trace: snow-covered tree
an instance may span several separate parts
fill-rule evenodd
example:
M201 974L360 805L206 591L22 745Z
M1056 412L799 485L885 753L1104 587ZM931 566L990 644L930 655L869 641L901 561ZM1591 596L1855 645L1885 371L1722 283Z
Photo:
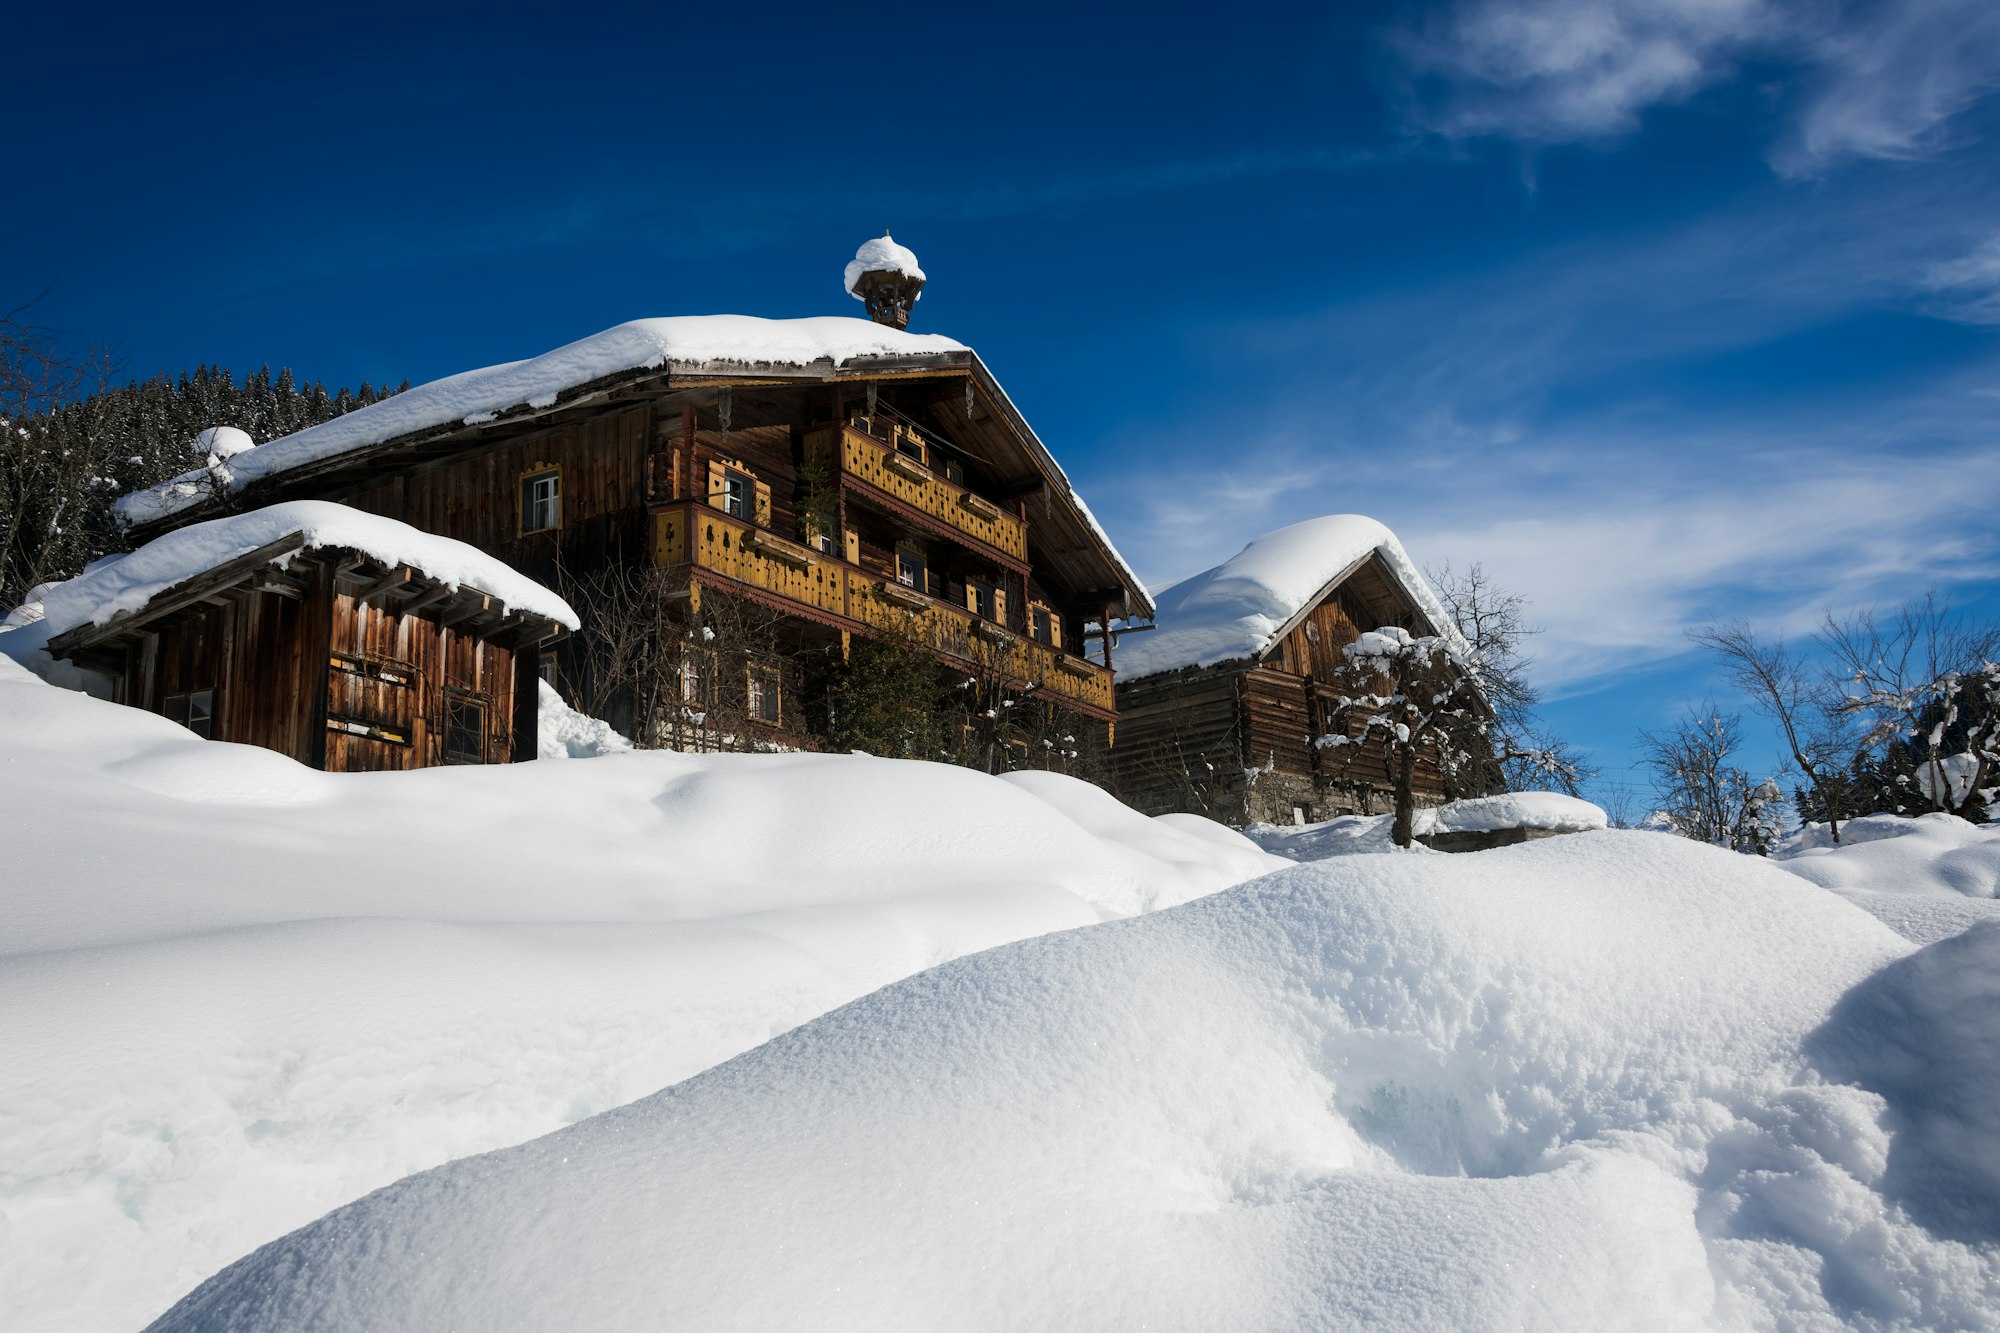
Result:
M1866 611L1827 621L1821 640L1839 665L1841 692L1834 711L1864 722L1863 748L1880 751L1891 764L1890 780L1899 786L1897 807L1915 812L1942 811L1979 821L1986 817L1990 791L2000 780L2000 627L1972 625L1933 593L1885 622Z
M1406 848L1412 844L1415 805L1414 782L1419 763L1431 762L1448 780L1480 759L1478 749L1467 740L1483 736L1492 711L1481 696L1482 669L1479 657L1462 639L1414 635L1401 627L1388 626L1364 633L1343 648L1350 688L1336 699L1335 720L1345 729L1315 738L1321 748L1379 746L1386 755L1394 792L1393 842Z

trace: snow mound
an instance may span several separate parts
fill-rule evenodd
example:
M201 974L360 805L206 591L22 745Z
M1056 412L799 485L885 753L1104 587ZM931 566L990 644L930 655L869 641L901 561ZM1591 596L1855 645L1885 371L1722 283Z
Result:
M1880 1121L1896 1077L1868 1063L1946 1012L1846 1014L1841 997L1910 951L1904 941L1838 899L1760 862L1658 835L1614 832L1534 843L1480 857L1360 858L1294 868L1168 912L1009 945L904 980L660 1094L530 1143L406 1179L260 1250L203 1285L154 1326L157 1330L487 1328L1603 1328L1984 1324L2000 1295L2000 1252L1980 1239L1938 1239L1899 1208L1893 1142ZM1947 1105L2000 1081L1969 1052ZM1843 1068L1886 1093L1831 1080L1814 1065L1838 1038Z
M858 357L966 352L963 344L939 335L912 334L848 316L779 320L737 315L715 315L644 319L626 323L530 359L477 369L429 382L269 443L231 462L228 483L233 491L293 468L432 428L487 419L515 408L551 406L563 392L624 371L675 366L806 367L823 364L830 370ZM209 474L198 470L119 498L114 509L126 523L141 523L167 517L200 502L208 494Z
M326 501L294 501L190 525L157 538L133 552L44 591L41 599L45 624L50 638L85 623L103 625L119 614L139 610L155 595L182 581L294 534L302 535L308 548L352 548L390 564L406 564L451 587L467 586L500 598L511 608L544 616L575 630L576 614L560 596L504 563L465 543L423 532L404 523Z
M196 436L195 451L221 461L230 460L255 448L254 440L245 432L238 428L229 426L213 426L203 430Z
M603 721L575 711L547 681L538 681L537 759L592 758L633 751L632 742Z
M1772 860L1784 869L1846 897L1919 945L1956 935L1982 920L2000 921L2000 824L1974 825L1952 814L1932 813L1917 818L1877 814L1841 823L1841 844L1835 847L1825 824L1807 824L1779 846Z
M1282 629L1338 575L1376 551L1432 625L1462 647L1449 614L1390 530L1376 520L1358 515L1334 515L1304 521L1256 538L1229 561L1161 590L1155 597L1157 630L1121 639L1115 661L1122 678L1130 680L1169 671L1255 657L1271 647Z
M330 776L257 747L202 741L166 719L49 687L0 655L0 806L7 818L0 886L0 1328L12 1333L103 1333L140 1327L222 1263L409 1172L530 1138L660 1089L888 982L964 954L1036 934L1184 901L1282 866L1227 829L1160 825L1073 780L1005 782L957 768L852 756L623 754L607 730L584 739L594 761Z
M1462 800L1413 812L1413 833L1420 838L1444 833L1485 832L1518 829L1563 833L1583 832L1607 828L1609 819L1600 807L1580 799L1554 792L1521 792ZM1335 856L1428 850L1420 847L1398 849L1391 838L1393 815L1345 816L1315 824L1288 826L1254 822L1244 834L1267 851L1298 861L1316 861Z
M857 250L854 258L844 267L843 281L845 289L858 301L866 298L856 289L861 277L867 272L887 272L900 274L921 283L927 280L912 251L896 242L885 232L884 236L866 241ZM919 291L913 295L913 300L922 299Z

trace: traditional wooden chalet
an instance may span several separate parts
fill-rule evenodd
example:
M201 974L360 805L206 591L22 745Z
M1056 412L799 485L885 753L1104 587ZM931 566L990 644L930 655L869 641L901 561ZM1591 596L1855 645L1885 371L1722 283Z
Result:
M1370 518L1342 515L1311 520L1258 538L1232 559L1160 593L1156 629L1123 637L1117 695L1122 728L1111 766L1119 795L1146 813L1194 812L1233 822L1311 823L1343 814L1385 812L1393 807L1393 784L1381 744L1318 745L1320 737L1358 734L1336 701L1356 688L1341 651L1366 631L1392 625L1423 635L1456 635L1445 610L1390 531ZM1414 783L1419 802L1433 805L1449 795L1435 764L1419 764Z
M127 557L57 587L44 602L53 656L111 676L118 701L169 717L203 737L261 745L330 771L365 771L504 762L535 757L537 676L542 649L576 623L563 600L482 552L337 505L307 501L199 523L157 538Z
M620 725L698 749L706 739L810 746L822 723L818 664L840 662L857 637L892 635L911 641L956 678L991 680L1104 734L1115 717L1111 670L1084 653L1087 624L1152 613L1146 591L1098 528L1050 453L974 352L951 339L901 330L922 275L901 273L893 252L849 282L888 323L837 317L779 320L726 316L640 320L531 359L430 383L119 502L136 537L152 536L234 505L324 498L465 542L572 596L585 622L553 668L560 688ZM665 690L602 691L613 634L593 607L620 598L655 604L680 639L674 677ZM749 636L715 633L726 609ZM1017 748L1005 762L1040 762Z

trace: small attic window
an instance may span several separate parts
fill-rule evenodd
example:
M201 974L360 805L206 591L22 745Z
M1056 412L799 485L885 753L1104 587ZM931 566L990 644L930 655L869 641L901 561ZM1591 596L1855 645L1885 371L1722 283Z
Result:
M546 467L523 472L520 483L520 530L523 534L559 529L562 525L560 468Z

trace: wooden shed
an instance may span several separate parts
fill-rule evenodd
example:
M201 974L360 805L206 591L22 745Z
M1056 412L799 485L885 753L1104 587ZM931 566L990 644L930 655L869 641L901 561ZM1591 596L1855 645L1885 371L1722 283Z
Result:
M1337 515L1301 523L1255 539L1237 557L1158 593L1157 629L1129 637L1119 650L1120 743L1111 756L1115 790L1145 813L1193 812L1232 822L1315 822L1343 814L1385 812L1393 807L1393 785L1385 749L1379 743L1323 745L1322 737L1357 734L1338 703L1354 686L1342 650L1368 630L1394 625L1418 634L1456 635L1447 612L1388 528L1360 515ZM1434 804L1465 793L1449 792L1435 764L1419 763L1413 783L1420 804Z
M51 621L75 622L49 641L50 655L111 676L118 701L168 717L206 738L261 745L328 771L375 771L524 760L536 756L537 675L543 648L564 634L575 618L553 594L476 551L381 518L311 501L194 525L56 590L46 603Z

